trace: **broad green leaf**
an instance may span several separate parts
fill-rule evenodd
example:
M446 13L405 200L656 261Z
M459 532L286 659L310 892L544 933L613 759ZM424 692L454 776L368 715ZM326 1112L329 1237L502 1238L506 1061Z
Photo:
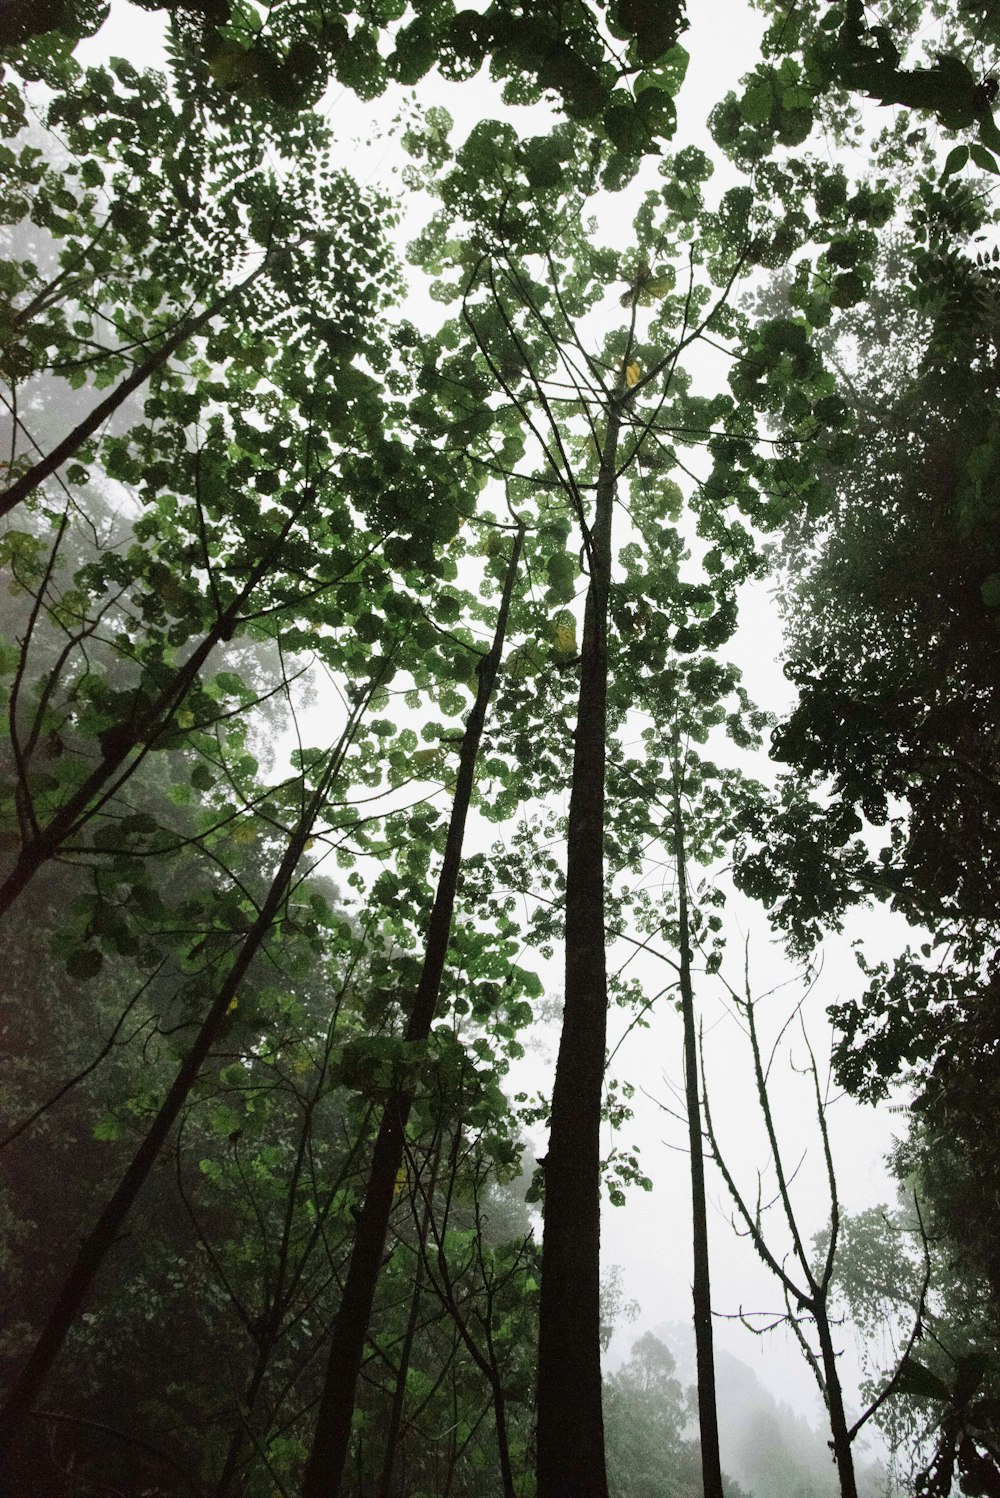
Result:
M951 1398L951 1392L939 1377L910 1354L906 1359L895 1390L897 1394L932 1398L946 1401Z
M66 970L71 977L80 981L86 981L95 977L100 973L103 966L103 955L100 950L92 947L75 949L66 960Z
M984 603L990 608L1000 608L1000 572L993 572L981 583L981 592Z
M950 176L964 168L970 159L970 146L963 144L955 147L950 151L945 161L942 171L942 182Z
M739 103L740 113L748 125L764 125L770 120L775 102L773 86L769 81L760 80L752 83Z
M983 146L977 143L972 143L969 148L970 158L980 169L1000 176L1000 165L992 153Z

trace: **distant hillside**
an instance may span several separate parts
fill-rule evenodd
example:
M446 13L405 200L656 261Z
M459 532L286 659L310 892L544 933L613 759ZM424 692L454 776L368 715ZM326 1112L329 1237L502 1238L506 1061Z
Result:
M786 1404L777 1402L750 1366L722 1348L716 1348L716 1366L722 1467L754 1498L840 1498L837 1477L825 1430L816 1429ZM676 1361L676 1377L688 1387L695 1379L693 1332L686 1324L674 1323L659 1325L653 1334L668 1346ZM891 1498L896 1489L889 1486L885 1470L879 1462L866 1463L862 1452L857 1452L857 1473L860 1498Z

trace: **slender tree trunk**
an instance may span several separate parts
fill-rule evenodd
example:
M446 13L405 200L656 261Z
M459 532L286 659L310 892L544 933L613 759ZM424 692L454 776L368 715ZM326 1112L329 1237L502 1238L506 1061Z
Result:
M247 1421L251 1418L275 1345L273 1334L258 1350L252 1374L244 1389L243 1402L245 1406ZM214 1491L215 1498L227 1498L238 1465L245 1446L244 1426L235 1430L230 1440L220 1477Z
M414 1282L408 1318L402 1345L391 1407L379 1490L381 1498L391 1498L393 1472L395 1467L396 1453L405 1405L407 1379L423 1293L425 1274L425 1263L423 1254L418 1252Z
M331 1498L340 1492L349 1446L357 1383L386 1240L396 1178L403 1159L406 1127L413 1100L412 1092L397 1089L386 1103L376 1140L341 1303L334 1322L330 1354L312 1447L303 1479L302 1498ZM492 648L479 664L477 692L462 742L454 799L442 865L430 919L423 968L405 1034L407 1042L426 1040L435 1016L450 937L464 837L482 731L498 673L523 540L523 529L518 529L508 567Z
M865 1420L849 1428L829 1318L828 1295L834 1266L839 1214L837 1187L816 1064L806 1039L828 1174L831 1202L831 1233L824 1272L816 1276L792 1206L789 1185L776 1132L755 1017L755 1006L747 982L745 1000L740 1001L734 991L730 990L745 1015L752 1053L758 1100L767 1135L785 1220L794 1246L794 1255L803 1273L803 1283L796 1283L786 1269L787 1257L777 1258L764 1237L759 1213L745 1201L720 1150L706 1093L704 1101L706 1130L712 1154L757 1253L784 1289L789 1321L820 1390L830 1421L831 1439L842 1498L858 1498L851 1442ZM792 1309L792 1303L813 1322L820 1347L819 1359L807 1339Z
M168 1091L150 1127L105 1208L81 1246L75 1262L58 1295L40 1337L11 1390L0 1416L0 1459L10 1451L23 1420L30 1411L73 1324L82 1309L96 1275L116 1242L128 1213L150 1173L212 1047L224 1025L231 1002L271 928L339 766L356 718L355 717L305 808L272 881L267 896Z
M544 1220L538 1361L537 1498L607 1498L600 1361L600 1124L605 1064L607 991L604 915L604 843L607 675L607 620L617 456L623 396L611 399L597 485L595 519L588 548L591 573L585 612L567 847L564 1015L553 1090L550 1136L545 1168Z
M379 1492L381 1498L390 1498L396 1453L405 1406L407 1380L426 1278L426 1259L421 1247L428 1233L440 1161L440 1149L435 1153L432 1174L428 1189L422 1224L418 1229L418 1242L413 1290L407 1323L401 1350L390 1412Z
M182 344L199 332L232 301L249 288L268 268L270 257L266 256L258 267L235 287L217 297L199 314L182 322L154 353L141 363L60 442L44 457L0 495L0 516L5 515L32 493L78 451L81 446L101 428L117 409L159 369Z
M818 1298L814 1308L815 1322L822 1356L824 1393L831 1430L831 1441L840 1484L841 1498L858 1498L851 1437L844 1405L842 1385L825 1301Z
M716 1392L708 1233L697 1045L691 965L690 920L687 889L684 826L676 769L673 785L673 831L678 884L680 983L684 1036L685 1093L688 1122L692 1200L693 1249L693 1316L695 1336L701 1458L704 1498L723 1498Z
M502 1382L497 1372L491 1379L491 1387L493 1398L495 1427L497 1438L502 1490L504 1498L515 1498L515 1490L512 1465L510 1455L506 1403Z

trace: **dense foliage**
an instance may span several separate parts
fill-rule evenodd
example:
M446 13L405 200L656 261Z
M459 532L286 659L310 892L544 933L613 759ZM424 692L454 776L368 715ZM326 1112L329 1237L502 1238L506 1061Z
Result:
M5 385L0 782L4 1191L0 1222L8 1273L2 1461L11 1494L363 1494L733 1498L717 1435L697 999L723 962L725 879L698 886L694 866L730 864L796 954L807 955L862 902L886 902L911 924L913 942L894 964L861 957L862 984L834 1010L838 1079L863 1100L911 1088L910 1130L893 1163L910 1196L896 1218L842 1220L820 1100L832 1222L816 1267L793 1217L799 1293L746 1210L751 1239L777 1275L829 1409L839 1491L859 1492L839 1365L837 1306L869 1337L895 1332L899 1346L869 1367L871 1404L921 1494L1000 1492L997 1213L998 608L998 287L994 235L996 7L763 6L761 57L710 115L713 148L673 147L688 60L683 7L640 0L456 11L451 4L171 3L155 6L164 67L75 59L106 18L94 0L14 1L1 17L0 349ZM649 1335L602 1385L601 1207L649 1186L633 1143L604 1154L603 1122L628 1127L630 1088L608 1071L608 1006L636 1025L671 999L681 1012L691 1159L697 1390L686 1396L665 1347ZM399 117L407 194L427 209L403 267L396 201L352 176L326 119L333 86L356 104L427 81ZM766 785L759 748L770 718L750 701L730 654L742 588L770 575L780 595L795 704L770 737L780 777ZM555 1073L539 1098L516 1092L509 1075L554 997L563 1008ZM439 100L461 85L486 102L463 138ZM746 994L756 1088L768 1119L768 1084ZM528 1132L543 1129L548 1145L530 1171Z

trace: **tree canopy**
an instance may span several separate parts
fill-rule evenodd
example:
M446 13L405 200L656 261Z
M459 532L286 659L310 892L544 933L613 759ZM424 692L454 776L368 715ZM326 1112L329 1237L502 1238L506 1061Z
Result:
M725 903L732 884L761 902L780 941L805 962L866 903L900 913L913 937L894 960L859 950L859 981L832 1009L838 1083L863 1101L906 1087L909 1131L892 1164L909 1195L894 1217L843 1219L814 1059L830 1226L816 1262L791 1210L749 991L739 999L802 1293L739 1198L753 1244L777 1277L828 1406L840 1493L858 1493L832 1307L901 1338L894 1359L871 1369L870 1405L924 1495L1000 1492L995 1154L998 837L998 320L996 7L759 4L762 42L735 89L713 100L702 144L683 143L689 44L708 44L682 5L637 0L545 6L177 0L141 6L164 47L161 66L97 53L109 8L92 0L12 1L0 15L3 445L0 629L0 914L4 939L2 1148L10 1162L0 1220L10 1279L0 1457L10 1493L268 1495L732 1496L717 1430L705 1155L723 1170L699 1064L701 999L733 953ZM608 1057L608 1013L636 1028L677 1007L693 1223L662 1246L666 1276L693 1242L697 1394L687 1402L665 1347L648 1333L616 1374L601 1374L609 1291L600 1256L600 1213L653 1186L629 1131L633 1090ZM794 703L778 721L743 686L733 644L748 583L774 589ZM338 141L336 110L387 99L403 194L375 187ZM528 1039L549 1025L560 1009L556 1063L538 1097L517 1089ZM889 1276L881 1299L868 1292L866 1254ZM418 205L424 217L404 250L400 221ZM444 102L462 97L471 123L457 129Z

